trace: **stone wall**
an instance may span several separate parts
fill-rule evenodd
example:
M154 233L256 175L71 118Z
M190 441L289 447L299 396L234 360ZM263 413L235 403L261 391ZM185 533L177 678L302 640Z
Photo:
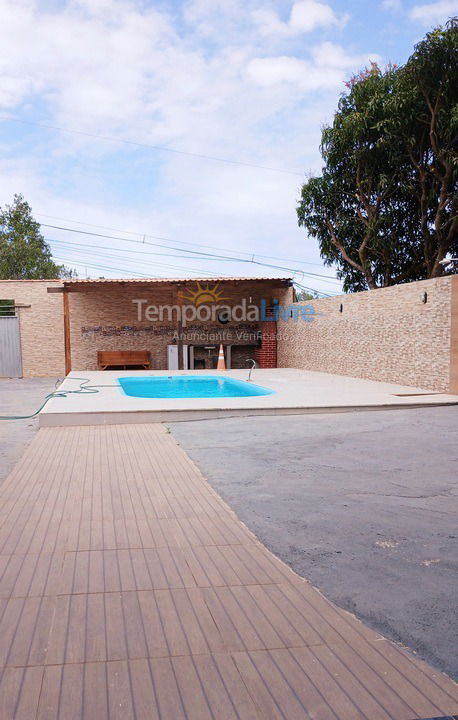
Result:
M278 366L299 368L401 384L438 391L458 391L458 387L452 390L451 377L456 370L456 362L451 353L452 337L458 346L457 312L458 302L455 301L455 316L451 317L452 297L458 293L458 276L440 278L358 293L317 300L309 302L317 314L311 322L278 321ZM423 303L424 293L427 293L427 302Z
M6 281L0 280L0 299L13 299L16 304L30 306L16 309L20 319L20 326L23 372L23 376L63 377L65 373L63 315L63 303L61 294L49 294L46 289L52 285L61 286L61 281Z

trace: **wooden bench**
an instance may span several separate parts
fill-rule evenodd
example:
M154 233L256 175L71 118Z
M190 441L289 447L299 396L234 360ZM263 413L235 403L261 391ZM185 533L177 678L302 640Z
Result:
M97 351L97 362L98 370L105 370L110 366L126 368L134 366L140 366L144 369L149 369L151 364L150 356L150 352L146 350L130 350L124 351L121 350L117 351Z

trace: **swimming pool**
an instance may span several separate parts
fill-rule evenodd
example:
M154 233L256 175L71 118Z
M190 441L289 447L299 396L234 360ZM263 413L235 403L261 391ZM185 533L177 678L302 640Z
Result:
M190 376L162 376L152 377L148 376L132 377L117 377L119 384L126 395L135 397L152 398L205 398L228 397L247 397L271 395L275 391L248 382L226 377L214 375L204 375Z

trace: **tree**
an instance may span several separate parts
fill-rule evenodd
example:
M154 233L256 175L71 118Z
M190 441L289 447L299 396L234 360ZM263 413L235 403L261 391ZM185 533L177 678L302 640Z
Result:
M21 195L16 194L14 198L13 204L0 209L0 279L53 279L72 276L74 272L64 267L53 262L51 251L40 231L40 224L33 218L30 206Z
M355 291L441 275L444 270L440 262L448 253L458 253L458 146L458 27L454 20L445 27L433 30L417 47L404 67L388 66L384 72L375 64L350 80L347 93L342 96L332 126L323 128L321 147L324 164L322 176L310 178L303 186L297 211L299 224L318 240L325 264L334 265L346 291Z
M296 293L296 301L299 302L304 302L313 300L319 298L319 294L315 291L297 290Z
M403 139L404 160L411 164L413 187L417 202L423 245L423 256L427 277L435 277L442 274L443 270L440 262L450 250L454 252L458 249L458 19L451 19L445 29L438 28L427 34L426 38L417 45L413 54L404 68L400 69L397 97L398 106L396 131ZM396 117L395 100L392 117Z

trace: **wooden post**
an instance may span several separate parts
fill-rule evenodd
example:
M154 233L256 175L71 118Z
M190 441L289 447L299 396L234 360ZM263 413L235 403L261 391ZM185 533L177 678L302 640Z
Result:
M184 370L183 351L183 340L182 336L183 332L182 313L183 305L183 291L179 285L177 292L177 304L179 308L179 314L177 324L178 337L177 342L177 352L178 370Z
M72 369L71 364L71 341L70 324L69 301L69 294L67 290L63 290L63 309L64 331L64 341L65 363L65 374L68 375Z

